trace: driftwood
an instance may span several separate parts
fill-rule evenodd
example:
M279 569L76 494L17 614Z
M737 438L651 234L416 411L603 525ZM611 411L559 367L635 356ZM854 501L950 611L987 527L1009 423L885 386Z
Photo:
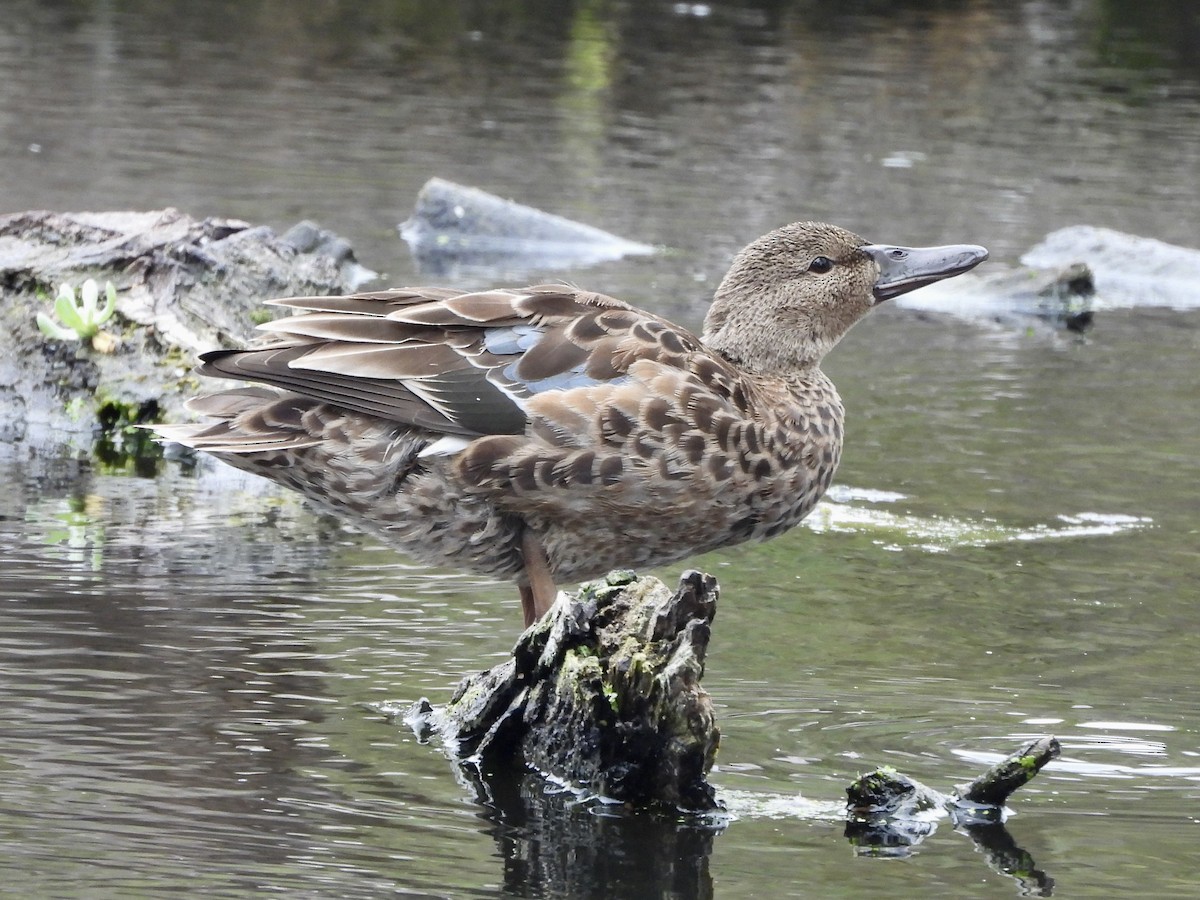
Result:
M1060 746L1052 736L1031 741L972 781L956 786L950 795L943 794L889 768L880 769L856 779L847 789L847 808L851 818L866 822L877 822L896 817L910 817L931 809L944 809L958 820L972 820L995 821L1008 797L1031 779L1051 760L1059 756Z
M616 571L603 580L587 584L523 634L508 661L463 681L448 705L438 711L423 699L409 717L419 729L436 731L460 758L480 759L485 767L517 761L591 793L638 806L656 805L701 812L719 808L706 776L715 758L719 735L709 695L700 685L717 597L716 579L690 570L673 594L659 580Z
M1013 792L1024 785L1061 752L1059 742L1051 736L1032 740L970 782L957 785L950 794L944 794L887 767L860 777L847 788L847 837L864 855L905 856L937 827L932 813L942 813L973 840L991 869L1019 881L1024 895L1049 896L1053 891L1054 880L1037 868L1029 854L1018 846L1004 825L1004 804Z
M183 400L198 387L191 370L196 352L250 337L264 298L286 294L334 292L353 288L371 274L356 263L348 243L310 223L302 223L280 237L268 228L230 219L195 220L173 209L149 212L60 213L33 211L0 217L0 403L5 409L0 440L63 441L64 435L77 434L90 439L92 432L179 412ZM37 312L52 313L54 297L62 283L77 288L88 278L113 283L117 290L116 315L103 326L108 337L101 349L85 341L47 339L36 327Z

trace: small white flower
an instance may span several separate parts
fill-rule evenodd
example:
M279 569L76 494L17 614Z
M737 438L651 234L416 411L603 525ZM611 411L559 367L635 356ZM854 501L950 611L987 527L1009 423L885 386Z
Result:
M83 284L81 290L81 303L79 308L81 316L85 322L91 321L95 318L98 307L99 288L95 280L88 278Z
M38 312L37 319L39 329L50 338L61 340L84 340L93 338L100 332L100 327L113 315L116 305L116 290L112 282L106 282L105 289L106 300L102 309L99 304L99 288L95 279L87 279L82 285L78 302L73 288L68 283L61 284L53 306L58 322L44 312Z

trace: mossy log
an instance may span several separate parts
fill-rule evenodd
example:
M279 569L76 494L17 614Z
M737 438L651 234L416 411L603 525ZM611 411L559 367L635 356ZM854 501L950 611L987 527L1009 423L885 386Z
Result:
M673 593L659 580L621 571L583 586L522 635L509 661L463 681L447 706L436 710L424 699L414 709L409 721L438 732L460 759L472 757L485 766L518 761L589 792L633 805L699 811L719 808L706 777L714 760L720 736L710 697L700 684L719 591L714 578L689 570Z
M686 572L673 593L657 579L618 570L564 598L521 636L507 661L462 681L446 706L437 709L424 697L408 711L407 720L422 737L439 734L450 754L486 782L492 773L507 780L515 767L531 769L597 797L624 802L632 806L703 812L723 809L707 779L720 739L711 699L700 684L718 596L717 580L695 571ZM934 828L929 813L948 814L958 825L1000 823L1005 799L1059 753L1058 741L1048 736L1029 743L973 781L945 795L887 767L861 777L848 787L847 818L852 835L861 834L864 842L912 844Z
M1060 743L1053 737L1047 736L1030 741L1004 760L994 765L973 781L957 785L954 790L954 796L960 809L964 804L971 804L1000 807L1014 791L1026 784L1051 760L1058 757L1061 751Z
M348 242L309 223L301 223L280 237L267 227L231 219L194 219L175 209L146 212L68 212L28 211L0 217L0 404L12 411L0 423L0 442L56 445L74 433L89 441L93 432L180 412L182 401L199 387L191 373L195 353L251 337L264 298L292 294L329 293L352 289L372 274L356 262ZM66 283L77 289L88 278L113 283L117 292L116 315L104 325L104 342L48 339L35 324L38 312L51 313L59 285Z

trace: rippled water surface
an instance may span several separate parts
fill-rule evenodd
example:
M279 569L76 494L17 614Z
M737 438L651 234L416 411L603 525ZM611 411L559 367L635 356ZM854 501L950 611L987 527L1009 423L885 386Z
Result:
M115 472L51 447L0 446L0 885L19 896L565 896L1195 896L1199 890L1200 694L1195 633L1200 629L1200 315L1152 308L1103 310L1087 337L887 308L859 326L828 362L851 414L839 489L806 526L769 544L699 559L724 589L705 681L717 702L724 737L714 781L731 811L727 821L676 823L578 802L530 777L481 788L380 708L448 697L459 677L502 659L519 631L513 588L415 565L245 475L162 460ZM794 218L828 218L882 242L983 242L1001 267L1061 225L1094 224L1192 246L1200 243L1200 22L1190 3L1105 0L920 3L523 3L38 3L6 2L0 38L0 203L5 211L178 207L194 215L233 215L279 227L310 217L350 238L362 261L396 283L422 279L395 233L425 178L439 174L673 250L580 272L527 274L571 278L695 325L733 250L764 230ZM1011 801L1010 835L1026 855L1001 865L944 822L904 859L865 855L844 838L838 803L855 774L886 763L944 790L1036 734L1059 736L1065 753Z

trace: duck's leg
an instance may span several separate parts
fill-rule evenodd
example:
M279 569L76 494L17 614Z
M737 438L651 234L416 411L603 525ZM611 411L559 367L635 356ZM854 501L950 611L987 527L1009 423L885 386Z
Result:
M521 548L524 565L524 580L519 586L526 628L549 611L557 596L557 587L551 574L548 559L545 551L537 537L526 529L522 533Z

